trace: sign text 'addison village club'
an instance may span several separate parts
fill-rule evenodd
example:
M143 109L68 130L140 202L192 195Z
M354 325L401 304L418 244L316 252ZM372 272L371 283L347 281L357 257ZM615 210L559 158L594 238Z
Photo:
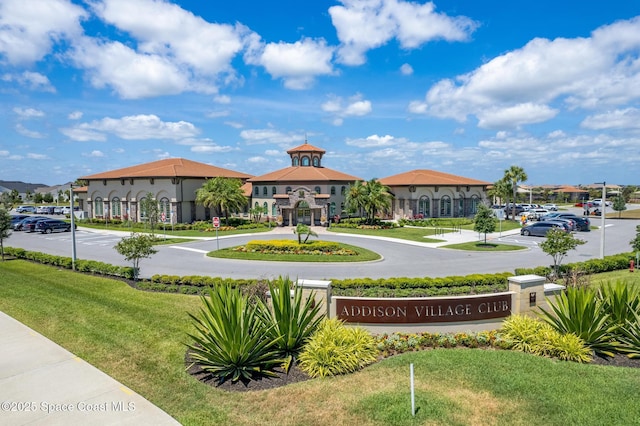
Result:
M410 323L470 321L506 317L511 314L511 294L500 294L498 295L481 296L474 298L438 299L355 299L337 298L336 303L336 313L338 318L346 322L369 323Z

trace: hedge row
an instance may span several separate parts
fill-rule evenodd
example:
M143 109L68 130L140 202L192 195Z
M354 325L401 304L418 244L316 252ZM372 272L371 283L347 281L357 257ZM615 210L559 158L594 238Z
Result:
M560 274L565 275L577 272L589 274L593 274L625 269L629 267L630 260L635 259L635 253L631 252L607 256L603 259L590 259L585 261L565 264L560 266ZM548 277L553 274L553 266L540 266L533 268L518 268L514 271L516 275L522 275L533 274Z
M344 279L336 279L332 281L332 288L335 295L350 296L405 297L411 296L415 297L428 296L492 293L506 291L508 287L508 278L514 274L506 272L494 274L473 274L465 276L454 276L438 278L423 277L419 278L409 278L405 277L395 278L382 278L376 279L366 278Z
M99 218L90 218L76 221L80 224L84 223L97 224L103 224L107 223L111 226L120 227L124 229L136 229L138 230L149 229L149 224L144 222L139 222L125 221L118 219L111 219L107 220ZM245 219L233 218L229 218L229 225L226 225L224 218L221 219L222 226L217 230L222 231L241 229L267 228L268 226L275 227L275 223L270 224L265 222L255 223ZM211 232L215 231L211 221L197 221L189 224L181 223L177 223L173 225L173 230L177 231L192 230L196 230L206 232ZM172 228L171 224L164 224L159 222L154 225L156 230L165 228L170 229Z
M247 251L256 252L261 252L265 251L272 252L296 252L300 250L310 251L333 252L340 249L340 244L328 241L311 241L301 244L294 240L267 240L263 241L259 240L249 241L245 246Z
M134 268L130 267L118 266L98 261L77 259L75 263L76 271L108 276L122 277L128 279L134 279ZM21 248L5 247L5 254L11 256L18 258L55 266L66 269L72 269L72 258L63 256L52 255L39 252L28 251Z
M238 279L203 276L188 276L164 275L156 274L151 277L150 281L157 284L181 286L185 285L197 287L212 287L224 285L239 286L249 286L258 284L262 280L254 279Z
M414 219L401 219L397 222L402 226L409 225L409 226L426 227L443 227L458 228L461 226L473 224L474 220L470 218L416 218Z

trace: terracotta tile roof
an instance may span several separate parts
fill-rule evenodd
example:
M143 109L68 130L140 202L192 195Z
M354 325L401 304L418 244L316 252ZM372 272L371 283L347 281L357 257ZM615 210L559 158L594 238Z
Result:
M332 181L346 181L350 182L357 181L362 181L363 179L344 173L323 167L299 166L291 166L260 176L250 178L248 181L253 183L262 182L292 182L315 181L321 182Z
M81 187L73 188L73 192L75 193L88 192L88 188L87 186L83 186Z
M209 178L223 176L244 179L251 177L250 175L181 158L171 158L142 164L81 177L80 179L86 180L109 179L151 177L157 178L168 177L186 177Z
M318 152L324 154L326 151L322 149L309 144L305 142L304 144L286 151L289 154L296 152Z
M253 192L252 185L250 182L247 182L241 186L241 188L245 196L250 198L252 195L252 190Z
M556 190L556 192L571 193L585 193L589 191L578 188L574 186L564 186Z
M416 185L420 186L439 185L491 185L492 183L441 172L430 170L420 170L418 169L380 179L379 180L383 185L390 186L401 186Z

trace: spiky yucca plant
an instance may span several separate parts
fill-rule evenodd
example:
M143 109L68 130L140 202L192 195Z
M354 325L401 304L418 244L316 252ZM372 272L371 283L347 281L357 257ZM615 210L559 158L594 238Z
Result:
M541 308L541 315L543 319L561 334L573 333L584 341L586 345L598 355L613 356L620 346L615 340L615 334L620 326L611 324L611 315L602 308L602 301L598 298L595 290L587 288L576 288L570 287L550 304L550 311Z
M196 315L190 315L197 332L189 335L193 341L188 346L192 359L206 371L212 374L221 383L228 380L235 382L239 380L247 381L263 377L275 377L274 369L283 362L275 348L275 341L263 338L274 326L266 325L263 319L266 315L264 304L260 302L253 304L248 303L247 297L243 296L240 290L227 285L221 285L209 291L209 297L201 297L203 306Z
M272 310L264 310L267 314L265 322L272 325L264 336L274 342L274 348L279 352L279 356L284 359L283 368L287 372L298 356L303 347L325 316L320 314L321 304L315 304L313 293L303 300L303 287L293 283L288 277L280 277L276 280L269 282L269 287L272 305ZM293 296L290 294L293 287Z

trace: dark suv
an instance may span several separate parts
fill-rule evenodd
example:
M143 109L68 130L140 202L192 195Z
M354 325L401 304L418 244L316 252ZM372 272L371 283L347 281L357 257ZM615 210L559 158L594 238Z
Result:
M545 216L545 218L548 216L552 216L553 219L569 219L575 221L576 231L583 231L590 232L590 220L586 217L578 216L572 213L567 213L561 212L559 213L555 212Z
M66 232L71 230L71 224L67 222L59 220L53 219L49 219L41 221L36 223L35 230L42 233L51 233L55 231L62 231Z

